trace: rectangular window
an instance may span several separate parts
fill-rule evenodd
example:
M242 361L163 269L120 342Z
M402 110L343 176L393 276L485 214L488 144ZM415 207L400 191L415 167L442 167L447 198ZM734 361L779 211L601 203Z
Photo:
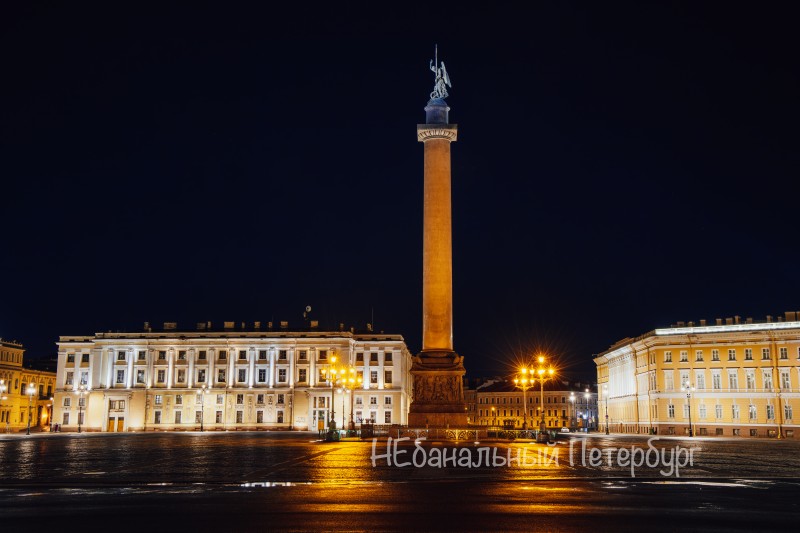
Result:
M203 350L199 351L198 358L199 360L203 361L207 360L207 352L208 351Z
M757 418L757 410L755 405L751 404L749 406L749 419L752 420L756 420Z
M260 424L263 423L263 417L264 411L262 410L258 410L257 413L257 418L256 423Z
M696 371L696 385L697 389L702 391L706 388L705 385L705 376L704 372L700 371Z
M764 370L762 373L762 378L765 391L771 391L773 387L772 380L772 375L771 370Z
M668 407L668 418L673 419L675 416L674 404L669 404Z
M722 419L723 413L723 409L721 404L716 404L715 407L715 413L716 419Z
M215 423L217 424L221 424L223 420L223 412L219 410L215 411Z
M387 387L391 386L393 382L393 378L392 371L385 371L384 374L384 383L386 387Z
M784 404L784 416L785 420L792 420L793 416L792 406L791 405L787 403L788 404Z
M67 354L67 363L74 363L75 361L75 354L73 353L69 353L71 354Z
M177 382L180 383L184 383L186 380L186 370L184 369L181 369L177 370Z
M733 391L739 390L738 389L738 376L736 372L737 371L731 371L729 374L729 388Z
M664 362L667 363L671 363L672 361L672 352L670 351L665 351L664 354Z
M284 423L284 411L282 410L278 410L277 413L277 423L281 424Z
M166 358L166 351L159 351L158 354L158 359L162 361L164 361Z
M125 382L125 371L123 370L117 370L116 375L116 383L119 384L124 384Z
M377 400L377 396L371 396L369 397L370 403L370 405L376 405L378 404Z
M771 358L770 355L770 349L768 348L762 348L762 360L768 360Z
M287 370L284 368L280 368L282 369L278 369L278 382L280 383L284 383L286 382Z
M175 404L178 405L183 405L183 395L176 395L175 398Z
M259 360L266 360L267 358L267 350L260 350L259 353L259 357L258 355Z
M319 359L322 360L327 360L327 350L320 350L319 353Z
M89 363L89 359L90 355L91 354L85 353L81 355L81 362L84 363ZM140 354L141 354L145 352L140 352Z
M391 424L392 420L392 412L390 411L384 411L384 423L389 424Z
M218 373L217 380L218 383L225 383L226 381L226 371L223 369L218 369Z
M206 381L206 370L204 369L199 369L197 375L197 382L200 383L205 383Z
M236 411L236 423L239 424L243 423L243 411L239 410L240 411Z
M117 361L125 361L126 359L126 352L122 351L118 351L120 352L117 352Z
M372 352L374 353L370 353L370 362L378 362L378 353Z
M355 413L355 423L359 423L358 424L362 423L363 413L363 411L359 410L358 409Z
M161 369L157 371L157 382L161 383L165 383L166 371L162 369Z
M307 350L300 350L299 353L299 360L307 360Z
M302 383L306 382L307 380L307 370L305 369L299 369L298 374L298 381Z
M244 383L247 379L246 375L248 370L244 369L238 369L238 380L236 380L240 383Z
M696 350L696 362L703 362L704 360L704 355L702 350Z
M187 352L184 350L180 350L178 353L178 360L185 361Z
M385 396L384 399L384 405L391 406L392 404L392 397L390 396Z
M728 349L728 360L731 361L735 361L736 359L736 353L735 349Z
M244 405L243 394L237 394L236 397L236 404L239 405Z
M674 380L673 371L666 371L664 374L665 391L672 391L674 388Z
M717 371L712 371L712 388L715 390L720 390L721 388L721 374Z
M698 411L699 411L699 418L702 419L706 419L707 417L707 412L705 404L700 404Z
M263 405L264 403L264 394L258 394L257 397L257 404L259 405Z
M179 410L174 412L174 423L177 424L181 424L182 418L182 411Z
M283 405L285 402L285 395L283 394L278 394L277 397L277 404L279 405Z
M749 391L753 391L755 388L755 376L753 372L746 372L746 389Z
M144 384L145 382L145 370L137 370L137 375L136 380L137 384Z
M281 360L285 361L287 358L287 350L279 350L279 355L278 359Z
M362 352L358 352L357 354L356 352L356 363L363 362L364 358L364 354Z
M155 405L162 405L163 401L163 399L162 395L157 394L156 396L155 394L154 401Z
M680 362L688 362L688 351L681 351L680 354Z
M154 424L161 424L161 415L162 415L161 411L155 411L154 414Z
M224 402L224 395L220 394L216 395L216 404L218 405L222 405Z
M779 355L780 359L784 360L788 359L788 350L786 347L783 347L779 348Z
M69 412L65 412L62 416L62 425L66 426L69 425L70 421L70 414Z
M247 351L245 350L240 350L239 353L239 360L247 360Z
M74 376L74 372L67 372L65 378L65 385L73 385Z
M374 370L370 372L370 383L373 384L377 384L378 380L378 372L375 370Z
M361 406L363 403L363 397L361 396L356 396L355 399L355 404L359 406Z
M788 391L791 387L790 386L790 374L788 370L781 370L781 389Z
M266 369L259 369L258 372L258 383L262 383L266 382Z
M753 360L752 351L752 349L748 348L747 347L744 351L745 355L744 359L748 361Z
M387 363L392 362L393 360L393 356L392 352L386 352L384 356L384 362Z
M769 420L773 420L775 419L775 415L774 406L772 405L767 405L766 407L767 419Z
M227 351L225 350L220 350L218 359L222 361L223 361L227 359Z
M713 351L712 349L712 361L719 361L719 351L718 349L714 349Z
M733 406L732 404L732 419L737 420L740 418L740 410L738 405L734 404Z
M204 396L202 393L198 393L195 397L195 401L196 405L202 405L204 400Z
M195 414L195 422L196 424L200 424L202 421L202 411L196 411Z
M70 407L71 405L71 400L69 397L65 397L63 403L64 407Z
M88 372L81 372L80 380L80 384L83 385L87 385L88 383Z

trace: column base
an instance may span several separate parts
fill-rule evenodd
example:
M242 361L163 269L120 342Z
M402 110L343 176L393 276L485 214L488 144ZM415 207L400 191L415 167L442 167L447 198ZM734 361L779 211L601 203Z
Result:
M411 372L414 382L414 399L410 407L408 419L410 428L433 428L464 427L468 425L466 406L463 391L463 377L465 373L463 358L453 351L429 350L422 352L413 358Z

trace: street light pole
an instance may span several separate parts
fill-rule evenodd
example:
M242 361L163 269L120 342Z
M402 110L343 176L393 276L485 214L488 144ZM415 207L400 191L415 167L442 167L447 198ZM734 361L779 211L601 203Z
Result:
M686 392L688 411L689 433L689 437L693 437L693 431L691 415L691 394L696 388L690 384L687 380L682 386L682 390Z
M540 400L541 404L540 411L541 409L540 432L546 432L546 427L544 411L544 390L543 392L544 381L553 377L555 370L551 367L545 369L545 358L542 354L537 357L538 366L539 365L536 371L540 384Z
M85 385L81 384L78 388L79 399L78 404L79 408L78 427L78 433L81 433L82 418L83 400L84 395L86 391Z
M603 391L605 402L605 434L609 436L609 428L608 405L608 386L603 384Z
M584 419L584 429L588 434L588 427L589 413L591 413L591 410L589 402L590 400L590 394L587 388L584 396L586 405L586 409Z
M569 420L570 430L575 429L575 426L577 426L577 422L573 423L575 404L574 406L575 400L575 396L574 392L570 392L570 415Z
M523 423L522 430L528 430L527 417L526 392L533 383L533 379L528 377L529 373L528 368L524 367L520 369L520 374L513 380L516 387L520 388L523 393Z
M203 432L204 430L204 412L205 396L207 392L207 385L204 383L201 387L200 391L201 395L201 410L200 431Z
M30 383L27 388L26 392L29 397L28 408L28 413L27 428L26 435L30 435L31 417L31 407L32 397L36 390L34 383Z

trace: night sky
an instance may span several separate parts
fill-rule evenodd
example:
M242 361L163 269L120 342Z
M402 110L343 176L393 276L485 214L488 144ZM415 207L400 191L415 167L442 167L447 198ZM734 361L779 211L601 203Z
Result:
M522 7L509 4L467 8L455 2L423 5L328 3L323 6L243 8L191 3L153 6L107 4L5 7L0 22L2 116L0 120L0 336L24 342L29 358L54 356L57 336L142 328L142 322L176 321L184 328L201 321L287 321L300 326L306 304L323 326L364 328L373 319L376 330L403 334L413 353L421 347L422 146L415 137L434 78L428 68L435 42L452 78L450 119L459 125L459 141L453 145L455 344L471 377L508 372L511 361L543 348L573 377L593 377L592 356L619 339L682 321L739 315L758 319L800 309L798 215L800 93L798 13L786 3L555 3Z

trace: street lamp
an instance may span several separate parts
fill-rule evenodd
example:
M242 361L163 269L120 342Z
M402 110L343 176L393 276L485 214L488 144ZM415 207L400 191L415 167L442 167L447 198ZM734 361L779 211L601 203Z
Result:
M336 366L337 356L332 356L331 359L330 368L325 368L321 369L321 372L331 387L331 407L329 425L329 429L336 430L335 411L335 405L334 398L335 386L337 382L347 383L349 380L348 374L349 367L344 365ZM344 407L342 410L343 422L345 416ZM355 369L352 369L352 374L355 374ZM355 384L355 376L353 376Z
M35 394L36 390L34 383L30 383L26 389L26 393L29 397L28 408L28 413L27 428L26 435L30 435L31 417L31 409L32 405L31 405L33 394Z
M608 387L605 383L603 386L603 394L605 401L605 434L609 436L609 428L608 405Z
M588 416L591 412L590 403L589 405L591 394L590 396L589 388L585 390L584 397L586 405L586 409L584 419L584 429L588 434Z
M343 376L343 385L350 394L350 418L349 429L353 432L355 429L355 425L353 415L354 390L361 387L363 379L360 373L358 373L354 367L350 366L347 371ZM343 406L343 422L344 420L344 404Z
M86 385L80 384L78 388L78 393L79 397L78 404L79 408L78 425L78 433L81 433L82 417L83 402L84 394L86 394Z
M492 419L492 425L495 426L496 424L496 410L494 406L491 407Z
M208 390L207 384L204 383L200 388L201 402L201 410L200 431L203 432L204 430L204 415L205 395L207 394Z
M539 381L540 385L541 418L540 423L540 431L546 431L546 425L544 416L544 396L543 392L544 383L547 379L551 379L554 375L555 371L552 367L545 368L545 358L542 354L537 357L537 362L538 366L536 370L536 375Z
M532 377L532 370L530 373L527 367L522 367L520 370L520 374L516 376L513 380L516 387L521 389L523 393L523 423L522 430L528 430L527 419L526 391L534 385L534 381Z
M570 429L575 429L575 426L577 426L577 422L573 423L574 418L575 400L575 396L574 392L570 392L570 399L569 397L570 405Z
M688 410L689 432L689 437L693 437L693 432L691 414L691 395L695 388L689 381L685 381L680 389L686 393L687 402Z

